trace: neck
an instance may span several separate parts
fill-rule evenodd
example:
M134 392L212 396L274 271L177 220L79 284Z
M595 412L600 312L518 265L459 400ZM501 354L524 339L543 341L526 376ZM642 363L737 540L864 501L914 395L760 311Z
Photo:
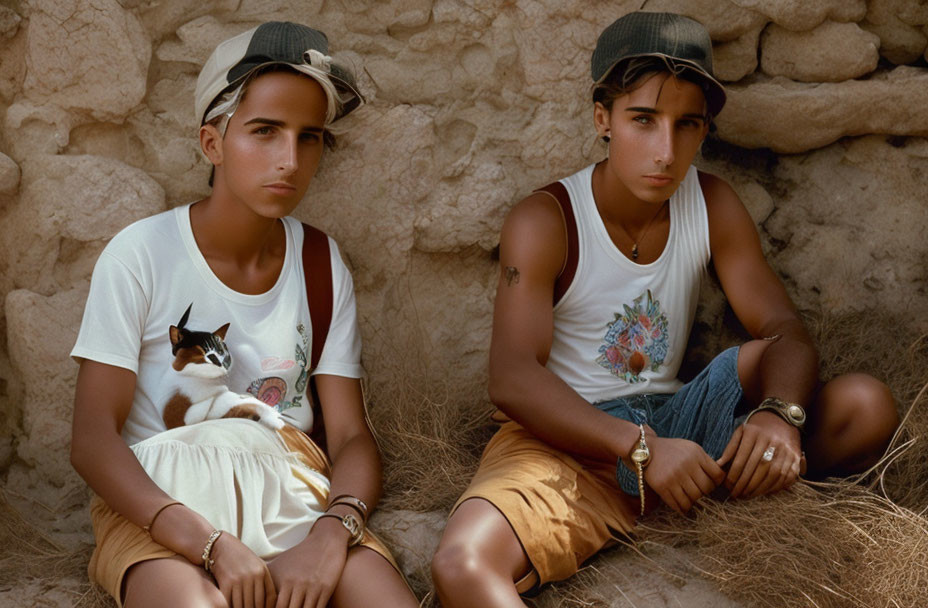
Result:
M594 169L592 179L592 188L594 200L598 211L603 220L607 224L616 224L622 227L631 235L637 234L653 221L658 221L657 217L665 205L661 203L657 204L640 200L635 196L615 174L610 171L607 161L601 161Z
M223 205L216 192L194 204L191 210L191 225L198 246L206 259L221 258L243 266L255 263L255 261L284 247L282 222L278 219L259 216L243 205Z

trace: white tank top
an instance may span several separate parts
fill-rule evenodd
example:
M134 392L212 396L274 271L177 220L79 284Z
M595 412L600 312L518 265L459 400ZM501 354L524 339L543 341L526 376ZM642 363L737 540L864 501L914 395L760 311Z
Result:
M682 384L677 377L695 313L700 288L710 256L707 212L696 169L692 166L669 202L670 226L668 240L659 258L650 264L635 264L616 248L609 235L594 202L591 180L594 164L560 181L567 188L576 221L579 247L576 273L568 289L554 308L554 334L547 367L591 403L639 393L674 393Z

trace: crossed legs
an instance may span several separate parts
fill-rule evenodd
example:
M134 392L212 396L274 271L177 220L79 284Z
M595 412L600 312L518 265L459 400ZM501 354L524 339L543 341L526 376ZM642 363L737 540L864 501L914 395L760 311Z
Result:
M432 577L442 605L451 608L486 607L525 607L514 584L529 571L531 565L518 538L506 519L491 503L479 498L472 498L462 502L450 519L432 562ZM892 396L885 384L866 374L847 374L829 381L818 392L807 423L808 435L804 441L809 467L807 476L817 478L829 475L846 475L865 470L879 459L898 424L898 417ZM756 404L760 360L769 342L753 341L744 345L739 353L738 366L739 378L749 401Z

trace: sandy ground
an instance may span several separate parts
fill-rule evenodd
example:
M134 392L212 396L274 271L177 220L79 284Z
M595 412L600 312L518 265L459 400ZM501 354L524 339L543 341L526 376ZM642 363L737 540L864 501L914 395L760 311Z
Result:
M611 548L592 560L570 583L547 587L541 594L529 601L529 605L539 608L571 607L610 608L745 608L744 604L737 603L723 595L710 580L702 577L693 565L696 560L696 548L691 546L673 547L651 545L644 547L645 556L625 546ZM429 560L437 544L444 525L445 514L441 512L417 513L409 511L377 512L374 526L393 548L394 553L404 572L418 590L426 584ZM108 608L116 604L97 601L97 596L89 590L78 568L71 568L65 577L27 580L8 586L0 587L0 608L41 608L54 607Z

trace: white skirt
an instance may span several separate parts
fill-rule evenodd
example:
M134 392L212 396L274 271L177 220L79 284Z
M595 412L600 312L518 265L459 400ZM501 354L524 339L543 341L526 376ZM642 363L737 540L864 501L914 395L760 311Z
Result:
M202 515L217 529L232 532L257 555L267 560L302 541L319 515L324 512L330 486L327 463L323 454L308 454L293 445L296 429L286 428L279 433L255 421L238 418L227 418L202 422L165 431L131 446L146 472L162 490Z

